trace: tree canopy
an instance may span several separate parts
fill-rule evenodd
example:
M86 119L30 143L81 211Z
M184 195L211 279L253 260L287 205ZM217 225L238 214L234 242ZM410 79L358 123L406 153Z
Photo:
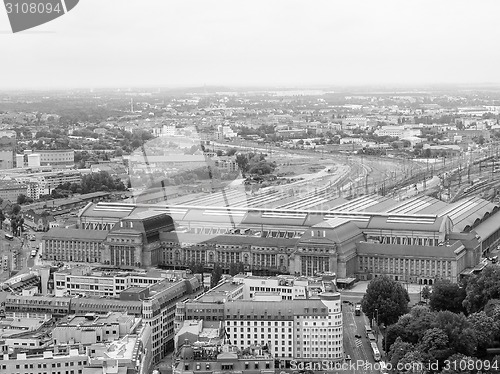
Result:
M125 185L117 178L113 179L107 171L101 171L97 173L93 173L83 176L81 185L82 193L88 193L102 191L122 191L126 189Z
M361 302L363 312L370 318L374 318L378 312L378 322L387 325L395 323L401 315L405 314L408 310L409 296L407 291L403 288L401 284L387 277L379 277L371 281L368 286L367 291Z
M431 309L437 311L444 310L448 310L455 313L466 312L463 303L466 296L466 291L464 287L456 283L452 283L448 280L440 280L435 283L433 287L432 292L430 295L430 305Z
M494 299L500 299L500 267L496 266L488 266L479 274L471 277L468 281L466 288L466 296L463 303L468 313L472 313L480 311L486 306L489 300Z

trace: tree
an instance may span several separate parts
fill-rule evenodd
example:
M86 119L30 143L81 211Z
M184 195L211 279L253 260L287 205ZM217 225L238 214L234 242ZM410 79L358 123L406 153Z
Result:
M431 288L427 285L422 288L421 295L425 302L428 302L429 298L430 300L431 292Z
M467 367L464 367L464 363L468 363L470 360L475 361L471 357L458 353L459 354L454 354L447 359L447 363L440 373L441 374L472 374L476 371L467 370ZM460 365L462 362L462 368Z
M368 286L366 294L363 297L361 304L363 312L370 318L374 318L377 313L378 315L378 322L387 325L395 323L401 315L405 314L408 310L409 296L407 291L403 288L401 284L389 278L384 276L373 279Z
M450 311L441 311L436 313L434 322L432 327L438 328L446 332L450 343L449 345L453 350L455 352L467 355L474 355L477 345L477 339L474 332L471 328L471 325L463 314L457 314Z
M418 345L418 350L424 354L425 360L433 362L437 361L441 361L447 358L452 352L450 348L448 347L449 341L448 335L442 329L436 328L433 328L426 330L421 340Z
M17 204L21 205L25 203L26 201L26 195L22 194L20 194L19 196L18 194L17 200Z
M15 216L19 214L21 210L21 208L19 204L14 204L12 207L11 215Z
M243 272L244 272L244 267L243 263L239 262L237 263L232 263L230 264L229 273L232 276L234 276Z
M500 267L496 266L487 266L481 273L470 278L467 284L466 291L466 296L463 304L467 310L468 313L473 313L482 310L491 299L500 299Z
M405 374L425 374L429 373L428 368L423 364L424 358L421 352L417 350L413 350L415 351L410 351L405 354L398 362L401 368L398 373Z
M431 328L433 321L434 323L435 316L428 307L422 306L415 306L410 311L410 312L400 317L396 324L390 325L387 329L386 337L387 341L387 346L389 347L393 344L397 337L401 337L405 341L416 345L422 338L425 331Z
M467 318L471 325L477 339L478 350L480 355L485 354L487 348L492 345L494 338L498 334L498 329L493 318L486 315L484 311L474 313L470 314Z
M0 229L4 228L3 227L3 222L4 222L6 217L3 211L0 208Z
M435 283L433 287L432 293L430 296L430 306L432 310L439 311L444 310L448 310L455 313L465 312L465 308L463 306L463 302L466 295L465 288L457 284L452 283L448 280L440 280Z
M236 157L236 162L240 170L243 174L247 172L248 168L248 160L246 156L242 154L238 154Z
M391 364L393 368L397 368L397 363L401 361L404 356L409 352L413 351L414 347L412 344L405 342L399 337L398 337L395 342L391 345L388 353L388 357Z
M204 266L202 264L193 262L189 265L189 268L193 274L203 274L204 270Z
M219 266L221 265L216 264L214 267L214 268L211 275L211 283L210 287L212 288L216 286L219 282L222 277L223 272L221 267Z

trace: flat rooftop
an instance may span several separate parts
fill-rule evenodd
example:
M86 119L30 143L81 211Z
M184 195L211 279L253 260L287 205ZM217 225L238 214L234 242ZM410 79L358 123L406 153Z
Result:
M83 315L69 316L68 321L63 323L63 325L76 326L88 326L106 324L118 323L126 321L134 318L134 316L119 312L111 312L107 315L101 315L89 313L90 314Z

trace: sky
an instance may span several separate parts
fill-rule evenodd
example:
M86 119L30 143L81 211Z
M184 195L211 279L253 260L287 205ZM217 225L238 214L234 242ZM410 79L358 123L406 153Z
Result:
M209 85L302 87L348 85L500 84L500 29L497 18L500 13L500 0L465 1L461 0L216 0L80 0L79 4L64 16L33 29L12 34L6 13L0 3L0 89L77 88L152 86L172 87Z

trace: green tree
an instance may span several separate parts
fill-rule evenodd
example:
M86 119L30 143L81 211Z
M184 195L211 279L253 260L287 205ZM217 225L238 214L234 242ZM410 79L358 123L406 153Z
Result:
M244 267L243 263L239 262L237 263L232 263L230 264L229 273L232 276L234 276L243 272L244 272Z
M447 358L452 352L448 345L449 344L449 340L448 336L444 330L437 328L432 328L427 330L426 330L422 338L417 347L419 351L423 353L425 360L430 362L441 361Z
M4 228L3 227L3 223L6 217L3 211L0 208L0 229Z
M397 363L401 361L406 354L415 350L415 347L410 343L404 342L399 336L395 341L390 347L388 354L389 361L394 369L397 367Z
M367 288L366 294L363 297L361 304L363 312L370 318L375 318L375 315L378 314L378 322L386 325L390 325L396 322L401 315L405 314L408 310L409 296L407 291L403 288L401 284L385 276L383 277L378 277L371 281Z
M24 194L20 194L19 196L18 194L17 200L17 204L21 205L25 203L26 201L26 195Z
M468 281L466 289L466 296L463 303L468 313L473 313L482 310L491 299L500 299L500 267L496 266L488 266L479 274L471 277Z
M211 288L215 287L218 284L222 277L223 271L219 264L215 264L211 276Z
M430 372L424 364L424 358L421 352L417 350L413 350L406 353L399 361L401 368L397 374L426 374Z
M477 339L474 332L471 328L471 325L467 319L463 314L458 314L448 311L441 311L436 313L432 327L439 328L447 333L450 344L450 348L452 348L454 352L471 356L475 353L477 346Z
M435 283L430 297L430 304L431 309L436 311L447 310L451 311L455 313L465 312L465 308L463 306L463 302L466 296L465 288L455 283L453 283L448 280L440 280Z
M389 347L393 344L397 337L401 337L405 341L416 345L421 339L426 330L430 329L435 318L435 314L431 312L429 308L424 306L415 306L410 311L410 312L400 317L397 323L389 326L386 333L387 345Z
M491 346L495 337L498 333L498 328L493 318L486 315L484 311L474 313L470 314L467 318L475 334L477 341L477 347L479 355L484 355L486 352L486 348Z
M442 370L439 374L474 374L477 372L469 370L463 364L471 361L475 361L473 358L459 353L456 354L454 354L447 359L447 363L444 365ZM460 365L462 362L462 368Z
M11 211L11 215L14 216L18 215L21 211L21 208L19 204L14 204L12 207Z
M189 268L192 272L194 274L203 274L204 272L204 268L203 264L194 262L192 262L189 266Z
M240 170L243 174L247 172L248 170L248 161L247 157L243 154L238 154L236 157L236 162Z
M427 303L431 296L431 288L427 285L423 287L421 292L421 296L424 300Z

